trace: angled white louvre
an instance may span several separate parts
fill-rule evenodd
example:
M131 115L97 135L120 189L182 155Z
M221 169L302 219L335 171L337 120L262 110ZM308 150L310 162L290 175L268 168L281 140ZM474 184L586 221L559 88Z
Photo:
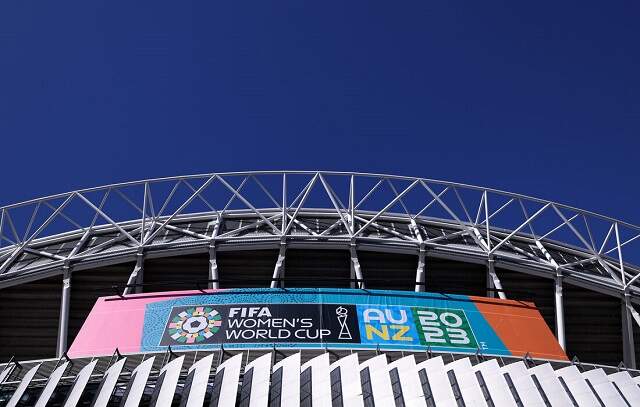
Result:
M51 397L57 386L61 378L69 365L69 362L66 362L56 368L50 375L46 385L39 397L37 403L36 401L35 407L45 407L47 403Z
M155 356L152 356L136 367L133 372L125 393L123 397L124 402L120 402L122 407L137 407L139 404L146 386L148 378L152 369Z
M418 373L421 378L421 383L423 382L426 375L427 384L421 384L426 397L425 387L432 392L432 397L436 406L440 407L441 406L457 406L457 404L449 379L445 370L444 362L441 356L439 356L419 363L417 366Z
M31 368L23 377L20 383L14 392L12 396L7 405L7 407L14 407L17 405L25 391L41 365L42 364L38 364Z
M328 353L324 353L311 359L301 366L301 381L308 375L311 377L311 403L304 402L309 396L306 394L302 394L302 392L309 388L309 385L301 382L301 405L306 406L331 405L331 386L329 372L330 361Z
M187 376L188 380L182 395L180 406L183 407L200 407L203 405L206 393L210 373L213 360L213 353L203 358L196 363L192 365L188 372Z
M361 385L360 382L358 355L354 353L338 360L329 366L332 390L332 399L335 398L334 394L337 390L341 396L342 404L344 406L364 407Z
M599 397L606 406L620 406L627 407L628 405L602 369L594 369L583 373L582 376L587 379Z
M576 366L572 365L556 370L555 369L555 374L559 379L568 393L569 397L573 399L579 405L599 405L599 402L596 396L587 383Z
M455 387L457 385L466 405L488 406L484 395L476 376L473 371L471 363L468 358L463 358L450 363L446 364L444 368L449 378L451 384L454 389L454 396L456 392Z
M64 407L75 407L80 399L98 361L97 359L92 361L87 365L79 372L69 393L65 402Z
M388 406L419 407L493 407L640 406L640 376L638 371L564 363L557 361L531 366L537 361L519 361L501 366L502 359L489 359L481 361L474 357L462 357L445 365L443 357L437 356L416 364L416 353L388 362L389 353L363 358L355 353L345 355L331 363L332 352L322 353L301 364L304 352L283 351L288 356L272 366L272 359L278 355L271 351L242 366L250 352L241 352L220 363L212 377L212 367L217 360L214 354L207 355L183 371L185 358L196 360L197 353L186 353L169 362L159 371L153 369L154 355L144 360L130 373L124 367L133 357L119 359L104 372L97 370L98 362L106 362L107 358L97 358L84 365L87 360L68 361L58 366L61 361L51 360L24 365L19 376L3 386L6 407L46 407L59 397L66 397L63 407L89 406L94 407L135 407L145 402L143 395L151 393L150 407L175 405L174 400L180 395L179 407L314 407L319 406L342 407ZM83 367L75 377L67 377L74 362ZM70 379L75 379L67 392L67 384ZM205 405L210 388L210 401ZM41 373L51 371L47 378ZM89 396L94 396L90 405Z
M505 379L509 378L512 382L516 392L521 401L524 406L541 407L546 406L542 396L528 370L524 362L518 361L501 367L501 373L508 375Z
M367 378L369 382L368 386L371 392L371 396L375 405L394 405L394 395L392 389L388 368L386 355L382 354L367 360L359 365L360 374L359 376L363 392L363 397L366 397L365 392L366 382ZM366 400L364 405L367 405Z
M278 405L282 407L300 407L300 374L301 360L300 353L296 353L275 364L272 369L272 391L270 395L270 405ZM276 383L275 376L278 371L280 383ZM279 403L274 401L279 399ZM274 388L276 386L279 388Z
M491 359L474 366L473 365L473 370L476 374L476 378L485 382L486 390L490 396L492 401L496 407L516 407L516 402L507 382L502 372L498 363L495 359Z
M183 355L166 364L160 371L158 381L150 404L153 407L170 407L174 397L176 388L185 356Z
M216 370L216 375L214 379L212 397L210 407L214 407L235 406L236 403L237 393L242 365L242 354L237 354L219 365Z
M240 395L240 407L267 407L269 399L269 391L271 367L271 361L272 355L268 353L256 359L245 366L244 373L243 382Z
M397 372L398 378L403 400L406 407L423 407L427 406L425 399L426 395L423 393L422 386L415 361L415 357L413 355L409 355L395 361L388 365L388 371L391 376L393 388L393 371ZM394 389L394 398L396 389Z
M106 372L100 385L99 390L92 404L92 407L106 407L112 394L121 372L126 361L126 358L122 358L112 365Z
M618 372L608 375L609 380L614 383L618 388L626 400L633 406L638 405L640 406L640 389L629 373L625 371Z
M530 368L529 371L535 381L537 380L545 396L552 406L569 406L573 405L572 401L564 389L562 385L556 376L553 369L549 363L546 363L541 365Z
M12 364L7 364L2 367L2 370L0 370L0 387L1 387L5 380L11 373L13 370L15 366L15 364L11 363Z

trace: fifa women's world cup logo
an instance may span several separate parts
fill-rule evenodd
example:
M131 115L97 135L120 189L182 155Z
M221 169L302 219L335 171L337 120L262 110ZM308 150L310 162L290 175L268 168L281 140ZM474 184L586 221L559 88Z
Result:
M169 324L169 334L171 338L180 343L185 344L191 344L203 341L210 338L219 330L222 323L222 319L219 312L210 307L199 306L189 308L181 312L174 317Z
M340 328L338 339L343 340L351 340L352 336L347 325L348 309L344 307L340 306L336 308L336 313L338 321Z

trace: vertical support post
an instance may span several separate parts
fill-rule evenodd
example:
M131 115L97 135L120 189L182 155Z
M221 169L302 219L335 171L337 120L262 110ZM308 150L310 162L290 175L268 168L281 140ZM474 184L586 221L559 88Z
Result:
M286 173L283 173L282 186L282 214L281 233L283 236L287 228L288 219L287 198L287 188Z
M562 349L566 351L565 328L564 316L563 295L563 278L561 273L559 270L556 272L556 276L554 284L555 286L555 312L556 332L556 336L559 343Z
M622 311L622 316L623 350L623 360L625 367L632 369L636 369L635 350L633 331L633 319L631 307L630 295L626 289L621 303Z
M415 292L425 292L425 269L426 251L424 245L425 244L421 244L419 249L418 264L416 274L416 279Z
M360 264L358 259L356 250L355 243L350 244L351 269L351 278L354 278L358 280L357 284L351 284L354 285L358 288L363 289L365 288L365 284L363 280L363 277Z
M270 286L272 288L284 287L284 282L279 281L274 279L283 277L284 273L284 269L285 265L284 265L286 257L286 241L283 239L280 244L279 255L276 264L274 268L273 277Z
M354 177L352 174L350 178L349 199L349 212L348 216L349 222L351 229L351 234L355 233L355 190Z
M57 343L57 357L60 358L67 352L67 344L68 326L70 302L71 284L71 272L68 263L63 268L63 276L61 298L60 312Z
M495 294L493 280L491 276L489 271L487 267L486 279L487 293L487 297L490 298L495 298Z
M426 253L424 240L417 224L412 217L409 227L413 233L417 240L419 244L419 249L418 264L416 272L416 279L415 292L425 292L425 267Z
M136 255L136 264L129 278L123 294L124 295L135 293L142 293L142 286L128 287L131 285L138 284L142 284L144 276L144 253L140 250Z
M217 280L215 281L209 281L208 288L213 289L219 289L219 274L217 262L217 253L215 243L212 239L209 246L209 280Z
M488 288L494 288L498 290L502 290L503 288L501 283L495 271L495 262L494 257L490 256L487 263L487 270ZM507 299L506 294L502 291L498 291L498 297L501 299ZM490 291L490 293L495 293L495 291ZM495 294L490 297L494 298Z
M221 215L218 216L214 225L210 242L209 249L209 280L219 280L219 273L217 262L216 238L218 234L223 220ZM209 282L208 288L215 289L219 289L219 281Z

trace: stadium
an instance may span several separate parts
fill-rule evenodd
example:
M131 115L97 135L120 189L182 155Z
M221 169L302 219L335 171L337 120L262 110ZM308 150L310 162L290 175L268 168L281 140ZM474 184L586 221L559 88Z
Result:
M0 406L627 406L640 405L640 372L636 370L640 319L635 307L640 303L640 226L559 203L493 189L429 179L379 174L306 171L260 171L204 174L137 181L79 190L1 207L0 232Z

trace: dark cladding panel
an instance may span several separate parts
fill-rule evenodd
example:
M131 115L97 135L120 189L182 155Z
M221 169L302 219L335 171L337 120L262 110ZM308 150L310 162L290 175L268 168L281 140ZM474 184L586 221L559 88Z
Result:
M576 355L580 361L594 363L605 364L615 366L623 360L622 341L621 300L614 297L590 291L586 289L564 283L563 291L564 297L565 325L567 349L567 355L571 358Z
M285 287L349 287L350 269L350 261L349 252L345 250L304 250L294 249L286 251L285 272Z
M418 255L395 254L366 251L358 251L358 257L367 288L374 289L405 290L414 291L415 287L416 272L418 264Z
M517 300L525 301L534 303L542 315L552 332L555 332L555 300L554 295L555 289L553 280L504 269L496 268L496 272L501 282L507 298Z
M425 267L425 274L426 284L425 291L432 292L448 293L481 296L486 296L486 266L482 265L442 259L427 257Z
M116 291L112 286L119 286L117 292L122 293L135 264L136 263L124 263L121 264L73 272L71 282L70 306L68 332L68 346L72 346L71 345L76 336L98 297L116 295Z
M278 250L250 250L246 251L239 251L229 252L219 251L217 254L217 262L219 270L219 276L222 281L219 288L248 287L269 287L278 255Z
M143 292L171 291L199 289L197 282L200 282L200 288L207 288L209 261L209 254L193 254L195 255L178 256L162 258L145 259L143 282L144 280Z
M6 361L13 356L18 360L45 358L55 357L62 284L62 276L53 277L11 287L0 290L0 314L5 320L0 330L0 361Z

